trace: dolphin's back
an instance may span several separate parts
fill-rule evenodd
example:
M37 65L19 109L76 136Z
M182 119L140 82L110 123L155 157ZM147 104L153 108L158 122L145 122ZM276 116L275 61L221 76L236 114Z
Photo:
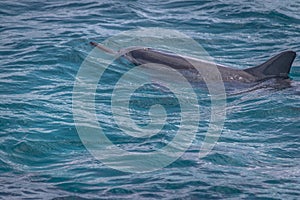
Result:
M166 65L178 70L185 70L194 71L196 76L191 76L190 78L199 80L204 78L203 76L211 76L213 75L208 73L212 71L209 69L215 66L217 67L219 71L223 81L231 81L246 82L246 83L259 81L264 80L270 78L287 78L292 64L295 58L296 53L292 51L286 51L279 54L273 57L264 63L255 67L249 68L244 70L231 68L220 65L216 65L212 63L188 57L178 55L171 53L150 48L142 48L129 51L124 54L126 58L135 64L155 63L162 64ZM196 69L200 69L201 75L196 75L198 73Z

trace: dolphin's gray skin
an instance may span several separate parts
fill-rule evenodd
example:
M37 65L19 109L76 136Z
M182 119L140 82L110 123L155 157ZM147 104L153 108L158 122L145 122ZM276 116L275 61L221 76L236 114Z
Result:
M296 53L292 51L286 51L279 54L273 57L264 63L259 65L255 67L244 69L245 70L231 68L206 62L201 60L184 56L178 55L171 53L150 48L138 47L132 47L120 50L121 51L116 52L95 42L91 42L90 44L108 53L124 57L131 62L136 65L151 63L155 63L165 65L173 68L180 71L185 74L188 74L188 79L194 82L199 82L203 81L203 76L208 77L211 79L217 78L209 72L212 72L212 67L216 66L220 73L221 77L224 82L233 82L252 83L261 81L272 78L276 78L287 79L290 71L291 66L296 56ZM182 71L187 71L190 73L185 73Z

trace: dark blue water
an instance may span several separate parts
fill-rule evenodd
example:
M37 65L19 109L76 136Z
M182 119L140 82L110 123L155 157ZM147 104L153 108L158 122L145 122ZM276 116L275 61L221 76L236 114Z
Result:
M83 61L93 48L88 44L91 40L100 42L123 31L142 27L146 28L155 27L172 29L182 32L200 43L213 58L218 63L242 69L262 63L272 56L282 51L290 49L300 53L300 1L235 1L231 0L203 1L108 1L71 1L65 2L52 0L47 2L37 1L1 1L0 6L0 96L0 199L102 199L156 199L160 198L173 199L297 199L300 195L300 65L299 56L295 61L290 75L292 79L288 86L280 87L280 82L275 88L263 87L236 95L229 95L227 99L226 118L221 136L208 156L198 159L199 149L208 124L209 105L204 98L200 126L192 146L178 159L170 165L152 172L142 173L131 173L115 170L93 157L85 148L77 133L72 113L72 93L77 73ZM98 119L109 133L108 137L123 149L150 152L163 147L174 138L178 125L180 109L174 95L165 88L163 97L157 101L167 107L169 117L164 132L144 140L131 140L121 134L111 122L110 105L107 98L111 89L111 79L107 80L98 86L96 98ZM147 113L155 98L148 102L148 107L141 103L139 93L160 95L161 91L147 86L138 90L131 100L132 118L148 123ZM169 108L175 105L175 109ZM190 117L196 117L191 113Z

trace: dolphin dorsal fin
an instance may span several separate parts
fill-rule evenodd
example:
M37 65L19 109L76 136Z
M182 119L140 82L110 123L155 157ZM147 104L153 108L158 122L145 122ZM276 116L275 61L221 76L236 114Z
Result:
M292 64L297 54L293 51L285 51L273 57L264 63L255 67L250 68L243 70L246 72L260 79L263 79L269 77L282 77L287 78Z

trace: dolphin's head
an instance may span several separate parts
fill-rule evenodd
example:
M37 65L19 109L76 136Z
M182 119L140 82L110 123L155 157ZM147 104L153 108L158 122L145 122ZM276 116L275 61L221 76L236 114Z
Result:
M150 48L144 47L131 47L129 48L123 49L118 52L122 57L124 57L131 62L138 65L143 64L145 64L150 62L156 60L157 55L153 55L153 52L149 51Z

